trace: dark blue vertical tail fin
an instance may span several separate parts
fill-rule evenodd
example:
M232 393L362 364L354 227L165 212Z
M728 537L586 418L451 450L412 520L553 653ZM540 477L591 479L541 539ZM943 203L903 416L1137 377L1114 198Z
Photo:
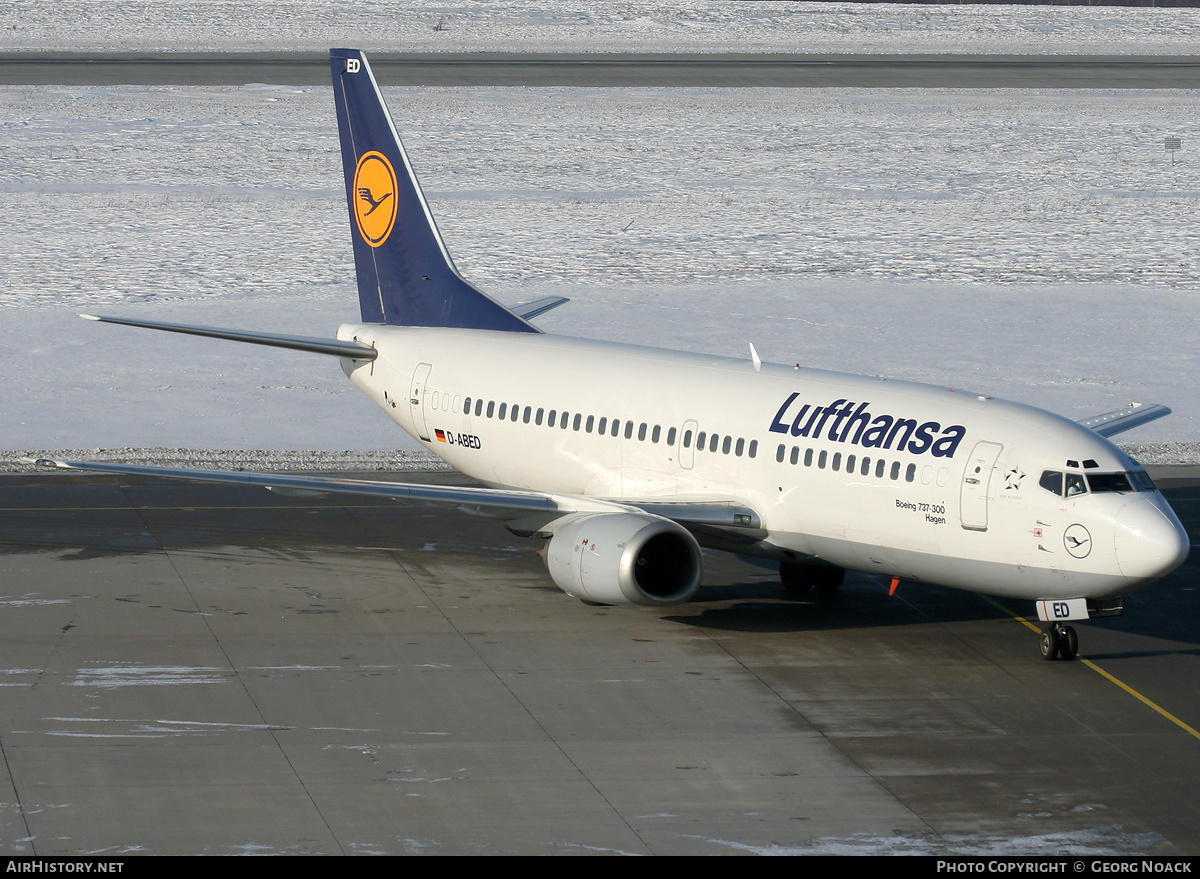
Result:
M331 49L330 58L362 316L363 321L396 325L455 327L526 332L538 332L534 327L469 284L460 276L442 240L363 52L347 49Z

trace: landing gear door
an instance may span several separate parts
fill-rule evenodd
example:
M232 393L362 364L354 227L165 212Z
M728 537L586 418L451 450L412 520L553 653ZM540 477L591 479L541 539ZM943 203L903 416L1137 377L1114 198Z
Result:
M412 378L409 397L410 413L414 427L420 439L429 441L429 434L424 415L424 402L428 378L431 371L431 364L422 363L417 366Z
M963 529L981 531L986 531L988 527L988 502L994 465L1003 447L1001 444L985 441L977 443L967 462L961 487L960 504L961 525Z

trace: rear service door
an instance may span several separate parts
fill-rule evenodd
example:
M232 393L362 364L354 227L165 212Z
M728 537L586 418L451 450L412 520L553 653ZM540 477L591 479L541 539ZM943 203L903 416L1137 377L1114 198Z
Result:
M414 426L421 440L429 441L429 432L426 424L424 412L424 404L426 389L432 364L422 363L417 366L412 378L409 397L410 413Z

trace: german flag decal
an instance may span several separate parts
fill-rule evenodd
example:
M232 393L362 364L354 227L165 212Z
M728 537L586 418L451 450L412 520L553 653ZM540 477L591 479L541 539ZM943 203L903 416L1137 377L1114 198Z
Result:
M444 431L439 429L435 429L435 436L437 441L445 443L447 440L446 435Z
M382 153L372 151L366 153L359 159L353 182L353 200L358 229L366 242L373 247L379 247L387 240L394 226L397 214L397 182L395 172L390 162Z

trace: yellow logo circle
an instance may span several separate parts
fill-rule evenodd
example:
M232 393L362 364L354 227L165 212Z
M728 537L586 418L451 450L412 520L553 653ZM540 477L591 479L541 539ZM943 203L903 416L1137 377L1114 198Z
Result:
M387 158L379 152L372 151L364 154L359 160L355 173L353 184L354 211L360 233L366 242L373 247L379 247L387 240L394 226L397 213L397 180L393 167Z

